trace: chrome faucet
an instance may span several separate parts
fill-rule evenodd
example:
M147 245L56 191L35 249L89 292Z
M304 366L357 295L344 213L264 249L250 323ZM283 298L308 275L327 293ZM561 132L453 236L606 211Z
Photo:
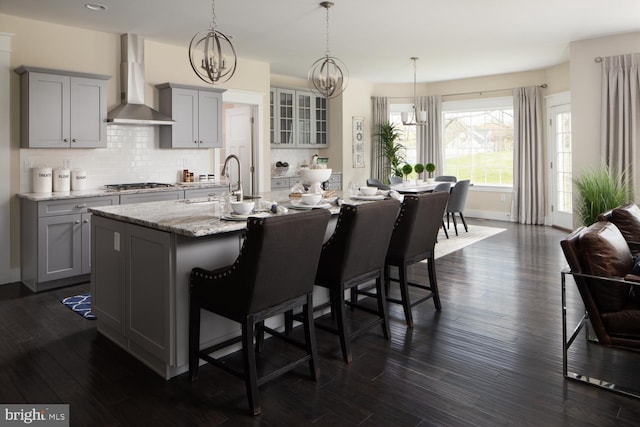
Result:
M237 201L243 201L243 193L241 179L241 167L239 158L235 154L231 154L226 157L221 173L221 174L227 178L228 183L229 187L229 191L232 196L235 196ZM237 186L236 190L232 190L232 186L227 169L227 165L230 159L235 159L238 165L238 179Z

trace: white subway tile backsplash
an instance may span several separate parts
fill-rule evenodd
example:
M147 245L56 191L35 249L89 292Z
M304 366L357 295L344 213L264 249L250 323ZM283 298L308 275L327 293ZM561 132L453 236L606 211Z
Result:
M149 181L172 183L178 181L181 172L185 167L197 174L214 173L218 176L213 164L214 152L220 149L160 149L158 141L159 130L157 126L108 125L107 130L107 148L99 149L20 149L20 164L29 163L34 166L62 167L65 160L71 160L71 168L87 170L87 189L97 188L106 184ZM21 167L20 182L20 193L31 192L31 171Z

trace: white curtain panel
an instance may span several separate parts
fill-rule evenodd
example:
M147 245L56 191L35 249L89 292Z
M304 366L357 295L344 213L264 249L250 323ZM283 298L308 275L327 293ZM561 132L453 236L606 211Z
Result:
M441 96L419 96L416 100L416 111L427 111L427 125L419 125L416 133L418 152L418 158L420 163L434 163L436 166L435 176L443 174L444 161L443 148L441 140L442 124L442 101Z
M376 136L380 131L380 125L390 120L389 112L388 97L372 97L372 126L371 133L372 137L371 162L371 177L379 180L385 183L385 172L387 169L385 166L385 160L382 154L382 142L380 137Z
M513 154L514 158L513 171L514 175L513 180L514 195L511 210L511 216L513 221L523 224L543 225L545 218L545 178L544 169L545 165L543 139L543 122L541 89L537 86L515 88L513 92L514 112L514 145Z
M612 169L625 173L632 183L634 188L640 188L639 183L638 169L636 165L639 139L638 138L640 122L638 115L640 111L640 74L639 70L640 58L640 53L635 53L603 58L602 65L601 145L601 155L604 163Z

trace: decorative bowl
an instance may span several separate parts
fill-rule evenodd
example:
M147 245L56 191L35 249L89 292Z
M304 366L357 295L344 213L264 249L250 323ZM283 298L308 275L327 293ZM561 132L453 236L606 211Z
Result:
M300 169L300 173L302 178L304 182L310 184L317 183L321 183L329 180L333 169Z
M301 195L301 200L303 204L312 206L318 204L322 198L322 194L310 193L306 193Z
M377 194L378 188L376 187L360 187L360 191L362 195L367 196L373 196Z
M250 201L245 200L241 201L230 201L232 212L240 215L245 215L250 214L253 210L255 206L255 201Z

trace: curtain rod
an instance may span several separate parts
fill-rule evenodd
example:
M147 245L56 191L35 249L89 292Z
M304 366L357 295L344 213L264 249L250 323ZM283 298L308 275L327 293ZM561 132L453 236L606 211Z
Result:
M497 89L481 91L464 92L458 93L442 94L443 97L448 96L459 96L466 95L477 94L481 95L485 93L501 92L514 90L516 88L504 88L502 89ZM386 97L389 99L411 99L411 96L404 96L400 97L398 96L396 97ZM538 85L541 88L546 88L549 86L545 83Z

